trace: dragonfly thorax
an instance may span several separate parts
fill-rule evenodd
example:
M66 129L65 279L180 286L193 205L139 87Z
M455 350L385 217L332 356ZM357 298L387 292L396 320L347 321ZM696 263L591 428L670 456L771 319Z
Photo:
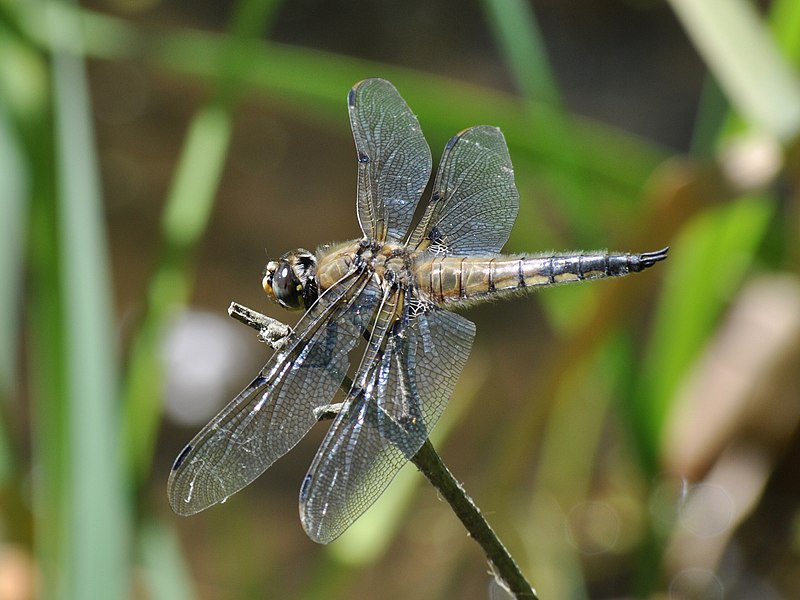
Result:
M403 244L395 242L367 243L363 240L353 240L319 250L317 255L318 265L316 272L320 293L335 285L342 279L355 271L368 270L372 272L378 286L386 290L387 286L409 287L413 282L412 266L414 261L414 253L408 250Z

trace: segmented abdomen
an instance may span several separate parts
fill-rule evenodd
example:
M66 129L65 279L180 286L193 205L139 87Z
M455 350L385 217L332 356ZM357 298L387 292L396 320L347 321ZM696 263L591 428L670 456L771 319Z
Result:
M575 253L533 257L497 255L484 257L446 256L436 257L416 263L415 272L421 293L435 303L440 304L471 300L497 293L512 292L529 287L544 286L573 281L619 276L645 269L666 257L668 248L659 251L639 254L598 252L592 253Z

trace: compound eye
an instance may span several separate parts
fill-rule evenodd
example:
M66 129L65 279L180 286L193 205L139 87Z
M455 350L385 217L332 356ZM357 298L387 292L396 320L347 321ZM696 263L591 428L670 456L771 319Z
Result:
M295 275L291 265L286 261L279 261L273 270L268 269L267 275L265 279L271 279L271 281L265 281L265 290L268 285L274 297L280 304L288 308L296 309L300 308L301 302L302 285Z

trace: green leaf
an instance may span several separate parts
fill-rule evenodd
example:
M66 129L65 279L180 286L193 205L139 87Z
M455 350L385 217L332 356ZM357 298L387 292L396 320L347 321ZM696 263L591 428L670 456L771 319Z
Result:
M656 469L658 450L664 423L671 407L671 402L715 328L719 318L743 280L766 233L768 225L775 211L774 199L766 197L742 197L724 206L707 210L695 218L672 243L663 293L657 311L654 328L642 375L641 384L634 397L633 414L638 424L636 429L646 462L652 469Z
M669 0L672 6L699 52L736 109L750 126L787 142L796 136L800 127L800 85L795 74L781 55L765 24L749 0Z

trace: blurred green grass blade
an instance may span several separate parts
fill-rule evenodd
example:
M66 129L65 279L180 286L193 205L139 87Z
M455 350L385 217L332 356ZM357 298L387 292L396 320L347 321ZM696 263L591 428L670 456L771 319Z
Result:
M737 133L748 128L740 115L733 111L715 79L709 78L705 86L693 140L693 150L703 155L711 155L719 144ZM769 23L773 38L782 55L796 68L800 63L800 3L795 0L777 0L769 6Z
M1 103L7 108L25 154L23 159L30 175L27 201L29 214L27 231L24 327L27 333L25 383L31 399L31 462L35 476L31 481L32 510L35 515L33 527L33 550L39 573L37 594L42 598L64 597L59 577L63 575L63 560L65 527L61 524L67 517L64 502L69 466L65 440L67 424L66 411L67 399L65 379L64 322L56 213L55 176L49 69L39 49L23 45L20 40L0 37ZM5 513L8 523L28 522L30 515L19 516L10 502Z
M739 114L751 126L786 142L796 136L800 127L800 83L779 52L764 23L749 0L669 0L672 6L694 44Z
M730 121L730 105L714 77L706 76L701 93L697 116L692 134L691 147L691 155L698 157L714 156L721 131L725 130L731 125L725 121Z
M68 420L65 452L69 462L69 473L63 507L69 514L65 522L63 574L67 598L123 598L128 592L127 552L130 533L116 433L118 429L115 351L110 282L101 198L93 137L86 73L83 58L63 51L53 51L52 56L56 154L58 171L58 210L60 255L63 290L67 376ZM49 27L72 33L79 40L82 34L79 19L50 16Z
M188 255L206 229L226 157L231 135L231 121L227 109L212 105L200 110L191 123L162 219L163 252L155 273L151 279L147 294L147 307L144 319L132 344L124 395L123 440L127 464L136 480L146 476L150 466L161 410L160 340L169 319L188 301L192 286L193 273Z
M776 209L774 199L763 197L743 197L727 205L701 213L675 239L670 252L664 289L657 311L654 328L642 374L641 384L634 395L631 411L646 465L655 473L661 435L670 404L715 327L719 317L748 270Z
M154 521L147 521L140 527L139 540L139 551L148 591L147 597L152 600L189 600L195 596L190 586L191 575L183 557L176 532L163 523Z
M61 277L58 268L57 228L52 157L50 153L52 140L49 131L38 131L32 136L41 148L47 148L41 155L30 157L37 178L33 183L28 251L30 301L27 312L26 326L30 334L30 351L26 359L32 366L27 379L33 401L32 420L32 462L37 473L33 488L33 507L36 517L34 532L35 555L41 570L41 598L64 597L57 592L63 583L59 578L63 573L61 556L65 550L62 540L67 532L62 523L68 516L64 507L69 471L66 437L67 433L66 355L64 351ZM43 115L42 121L50 125L49 120Z
M580 165L587 160L580 156L582 144L578 143L567 115L564 111L557 83L550 67L544 43L533 10L528 3L521 0L483 0L482 4L497 41L502 50L514 78L529 107L537 103L549 108L549 118L543 122L532 117L524 130L531 136L543 135L548 142L547 155L564 167L550 175L549 184L559 190L559 210L565 212L574 236L584 240L596 227L596 222L585 208L590 197L586 186L588 179L582 175Z
M27 229L27 198L29 194L29 175L22 149L2 99L0 99L0 199L0 280L3 284L0 288L0 398L3 410L7 408L6 403L17 386L14 376L17 371L17 340L19 336L24 247L25 242L24 235ZM1 420L0 425L0 485L5 486L13 470L13 461L6 428L6 420Z
M529 3L518 0L483 0L482 4L496 38L499 42L516 81L526 98L543 102L555 107L561 107L561 100L555 78L549 64L543 39L539 32L534 13Z
M769 7L769 21L776 43L785 57L796 67L800 62L800 3L796 0L773 0Z
M231 121L229 112L226 108L215 105L210 105L199 112L192 121L176 172L174 181L162 219L162 233L171 245L186 248L195 245L201 238L206 228L213 205L213 201L224 166L231 134Z
M10 388L15 370L17 327L19 320L21 289L22 261L27 214L26 199L29 193L29 175L25 158L20 144L2 99L0 99L0 196L3 200L0 204L0 280L3 284L0 288L0 393L7 394Z

